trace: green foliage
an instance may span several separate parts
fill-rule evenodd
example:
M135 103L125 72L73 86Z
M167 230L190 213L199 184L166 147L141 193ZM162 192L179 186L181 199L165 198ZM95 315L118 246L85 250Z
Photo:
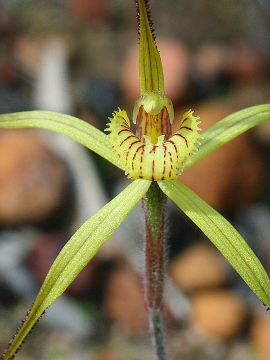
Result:
M50 130L66 136L76 141L104 158L116 166L119 166L118 161L116 161L115 156L109 144L105 134L93 126L73 116L47 111L29 111L25 112L5 114L0 114L0 128L38 128Z
M206 130L200 140L200 143L198 147L198 151L192 155L185 163L185 168L188 168L204 158L209 154L228 142L232 140L246 131L256 126L265 121L270 120L270 104L263 104L261 105L253 106L233 113L219 121L215 124Z
M12 359L20 347L22 343L46 308L60 296L97 252L100 247L120 225L139 201L148 192L151 182L139 172L137 176L145 179L135 180L124 190L97 213L84 223L68 242L57 257L48 274L29 314L4 355L4 360ZM150 126L150 130L128 144L122 158L126 159L130 154L132 168L139 149L135 150L133 145L141 141L140 148L144 149L146 139L145 135L153 132L152 136L148 136L148 143L153 138L160 139L159 143L149 143L151 148L148 154L159 150L158 156L147 163L147 170L154 169L158 165L162 170L159 179L163 179L166 168L170 174L173 168L172 164L181 157L184 151L178 151L184 148L186 153L190 152L188 146L188 138L182 132L177 135L181 146L175 141L170 142L175 151L174 155L166 146L162 146L165 133L158 133L162 126L155 127L151 125L163 118L162 112L164 103L171 123L173 113L169 99L165 101L162 64L155 42L150 17L149 2L145 0L136 0L140 29L140 61L139 65L141 97L134 114L138 115L143 100L147 99L144 109L151 119ZM259 298L270 308L270 285L268 276L260 262L241 236L223 216L213 209L189 189L175 180L158 181L161 190L176 203L179 207L201 230L215 245ZM74 117L46 111L26 112L0 115L0 128L39 128L51 130L67 136L95 152L116 166L121 167L117 155L123 148L126 140L136 136L129 133L127 137L116 143L119 152L113 150L108 141L108 137L96 128ZM203 135L197 153L191 155L184 167L190 167L229 141L251 128L262 122L270 119L270 104L264 104L245 109L228 116L207 130ZM151 211L152 220L147 223L157 238L153 223L162 223L163 214L156 211ZM158 202L162 202L165 197L153 194L154 185L147 195L151 197L147 204L153 210L153 199ZM147 150L141 150L140 157L136 161L139 169L144 163ZM120 134L129 131L127 125L123 123L115 135L119 138ZM187 123L181 127L187 132L194 130ZM158 343L161 338L160 328L156 325L156 331L159 335ZM164 359L165 355L159 355L158 359ZM157 321L153 320L154 327ZM197 141L192 133L192 138ZM151 180L156 180L152 175Z
M20 346L42 314L66 289L95 255L100 247L112 234L116 230L147 191L152 182L145 180L136 180L127 187L123 191L83 224L75 234L71 238L61 251L54 262L32 307L23 324L5 355L4 359L10 359Z
M223 255L263 303L270 308L270 281L261 263L240 234L237 231L223 216L215 210L187 187L178 182L163 181L158 183L162 190L202 231Z

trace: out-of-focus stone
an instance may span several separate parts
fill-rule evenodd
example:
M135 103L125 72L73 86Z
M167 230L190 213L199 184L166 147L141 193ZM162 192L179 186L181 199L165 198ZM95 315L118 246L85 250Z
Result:
M267 313L256 316L252 323L250 337L251 335L251 342L258 353L261 356L260 359L265 360L269 360L270 358L270 317L268 313Z
M125 265L114 271L109 278L105 293L104 308L109 318L117 322L125 330L137 333L143 330L147 329L147 317L145 308L143 290L138 277L132 269Z
M74 14L82 19L87 20L106 18L109 16L109 12L105 5L104 1L102 0L72 0L68 2L68 8L72 14L73 16Z
M262 78L268 74L269 61L266 55L256 47L250 44L246 43L238 43L231 49L231 53L229 58L227 71L230 76L236 81L245 83L249 81L254 81L255 79Z
M17 38L12 50L13 50L13 55L21 69L28 74L32 76L37 70L40 59L43 42L40 37L35 37L28 35L22 35Z
M226 63L228 62L228 48L216 43L210 43L203 43L199 48L194 59L194 65L196 70L202 78L206 78L210 80L214 77L223 72L226 67Z
M228 278L228 273L227 268L221 257L214 249L207 245L202 243L196 243L187 248L174 259L170 265L170 274L178 286L187 292L207 287L212 287L224 284Z
M190 57L188 50L183 44L170 39L161 39L163 38L157 40L158 46L162 60L165 82L165 94L174 102L182 98L184 93L185 93L187 84L189 71ZM139 76L138 71L139 57L138 46L132 47L127 55L123 64L121 76L121 82L123 93L130 104L134 104L140 94L139 87Z
M70 237L70 234L61 232L54 232L41 237L38 240L29 252L26 258L26 262L28 269L30 269L38 283L42 284L49 270L51 265L55 259L62 247L63 247ZM74 296L87 296L89 293L89 289L92 284L92 282L94 275L94 271L96 267L96 259L92 259L90 264L84 268L68 288L66 292Z
M230 338L238 333L242 329L246 316L246 309L242 300L234 292L227 290L216 290L196 294L192 299L192 325L198 330L207 335L225 338Z
M46 220L62 203L64 190L68 182L68 176L67 171L64 165L56 156L51 153L33 132L25 130L25 131L6 130L0 132L0 223L11 225L37 222Z
M254 130L256 137L257 140L264 144L268 146L270 145L270 121L266 121L255 128Z
M185 170L181 177L181 181L186 184L212 206L218 209L227 210L232 210L243 206L257 199L260 193L262 176L262 163L261 158L258 152L252 144L247 134L243 134L220 148L189 169ZM201 119L201 127L204 130L235 110L226 104L218 103L208 103L201 106L195 107L195 112Z

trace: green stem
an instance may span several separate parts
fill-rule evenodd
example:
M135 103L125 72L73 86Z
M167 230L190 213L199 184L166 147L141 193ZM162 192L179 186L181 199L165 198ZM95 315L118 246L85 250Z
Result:
M165 360L165 356L164 337L162 329L162 318L161 313L163 296L165 264L166 263L165 242L164 230L165 222L166 197L160 189L157 183L153 182L143 200L143 205L145 217L145 282L144 280L145 297L153 345L155 350L157 360Z

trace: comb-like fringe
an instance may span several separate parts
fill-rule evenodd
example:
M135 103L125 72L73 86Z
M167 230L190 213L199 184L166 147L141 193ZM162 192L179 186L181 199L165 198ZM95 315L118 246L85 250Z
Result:
M24 318L21 322L14 335L13 335L6 348L0 356L0 360L3 360L8 350L12 344L14 340L18 334L21 328L27 319L30 313L33 306L33 303L27 312ZM15 357L21 349L29 335L30 335L37 324L40 320L43 315L44 315L45 311L44 311L34 325L25 338L22 342L22 343L17 349L12 357L9 358L9 360L14 360L15 358Z
M156 40L155 32L152 18L151 14L151 10L150 1L148 0L143 0L145 4L147 15L148 20L150 28L154 41ZM140 37L140 16L139 5L139 1L137 0L135 0L136 14L137 24L138 30L138 34Z

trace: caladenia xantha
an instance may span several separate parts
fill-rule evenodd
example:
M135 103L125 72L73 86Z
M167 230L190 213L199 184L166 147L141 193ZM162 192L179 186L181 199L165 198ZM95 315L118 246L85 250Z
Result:
M106 135L92 126L74 117L57 113L42 111L35 111L0 115L0 128L43 128L63 134L87 147L123 170L128 177L133 180L123 191L83 224L66 244L53 263L36 299L21 326L2 355L2 360L12 359L31 330L45 310L62 294L97 252L100 247L121 224L138 202L142 199L145 218L145 296L152 338L157 360L165 359L161 313L164 275L166 262L164 248L165 242L164 229L166 217L166 202L167 196L192 220L213 243L244 280L250 288L266 306L270 308L270 284L269 279L261 263L245 241L237 231L225 218L179 181L178 176L184 169L193 165L224 144L250 128L270 119L270 104L254 106L237 112L224 118L199 136L199 119L191 111L187 111L179 121L178 130L172 135L171 125L174 118L173 105L164 93L164 83L162 66L159 53L156 46L150 14L149 4L147 0L135 0L139 27L140 49L139 71L140 75L140 96L134 107L132 118L136 128L135 134L130 128L130 122L126 112L119 109L113 113L108 126Z

